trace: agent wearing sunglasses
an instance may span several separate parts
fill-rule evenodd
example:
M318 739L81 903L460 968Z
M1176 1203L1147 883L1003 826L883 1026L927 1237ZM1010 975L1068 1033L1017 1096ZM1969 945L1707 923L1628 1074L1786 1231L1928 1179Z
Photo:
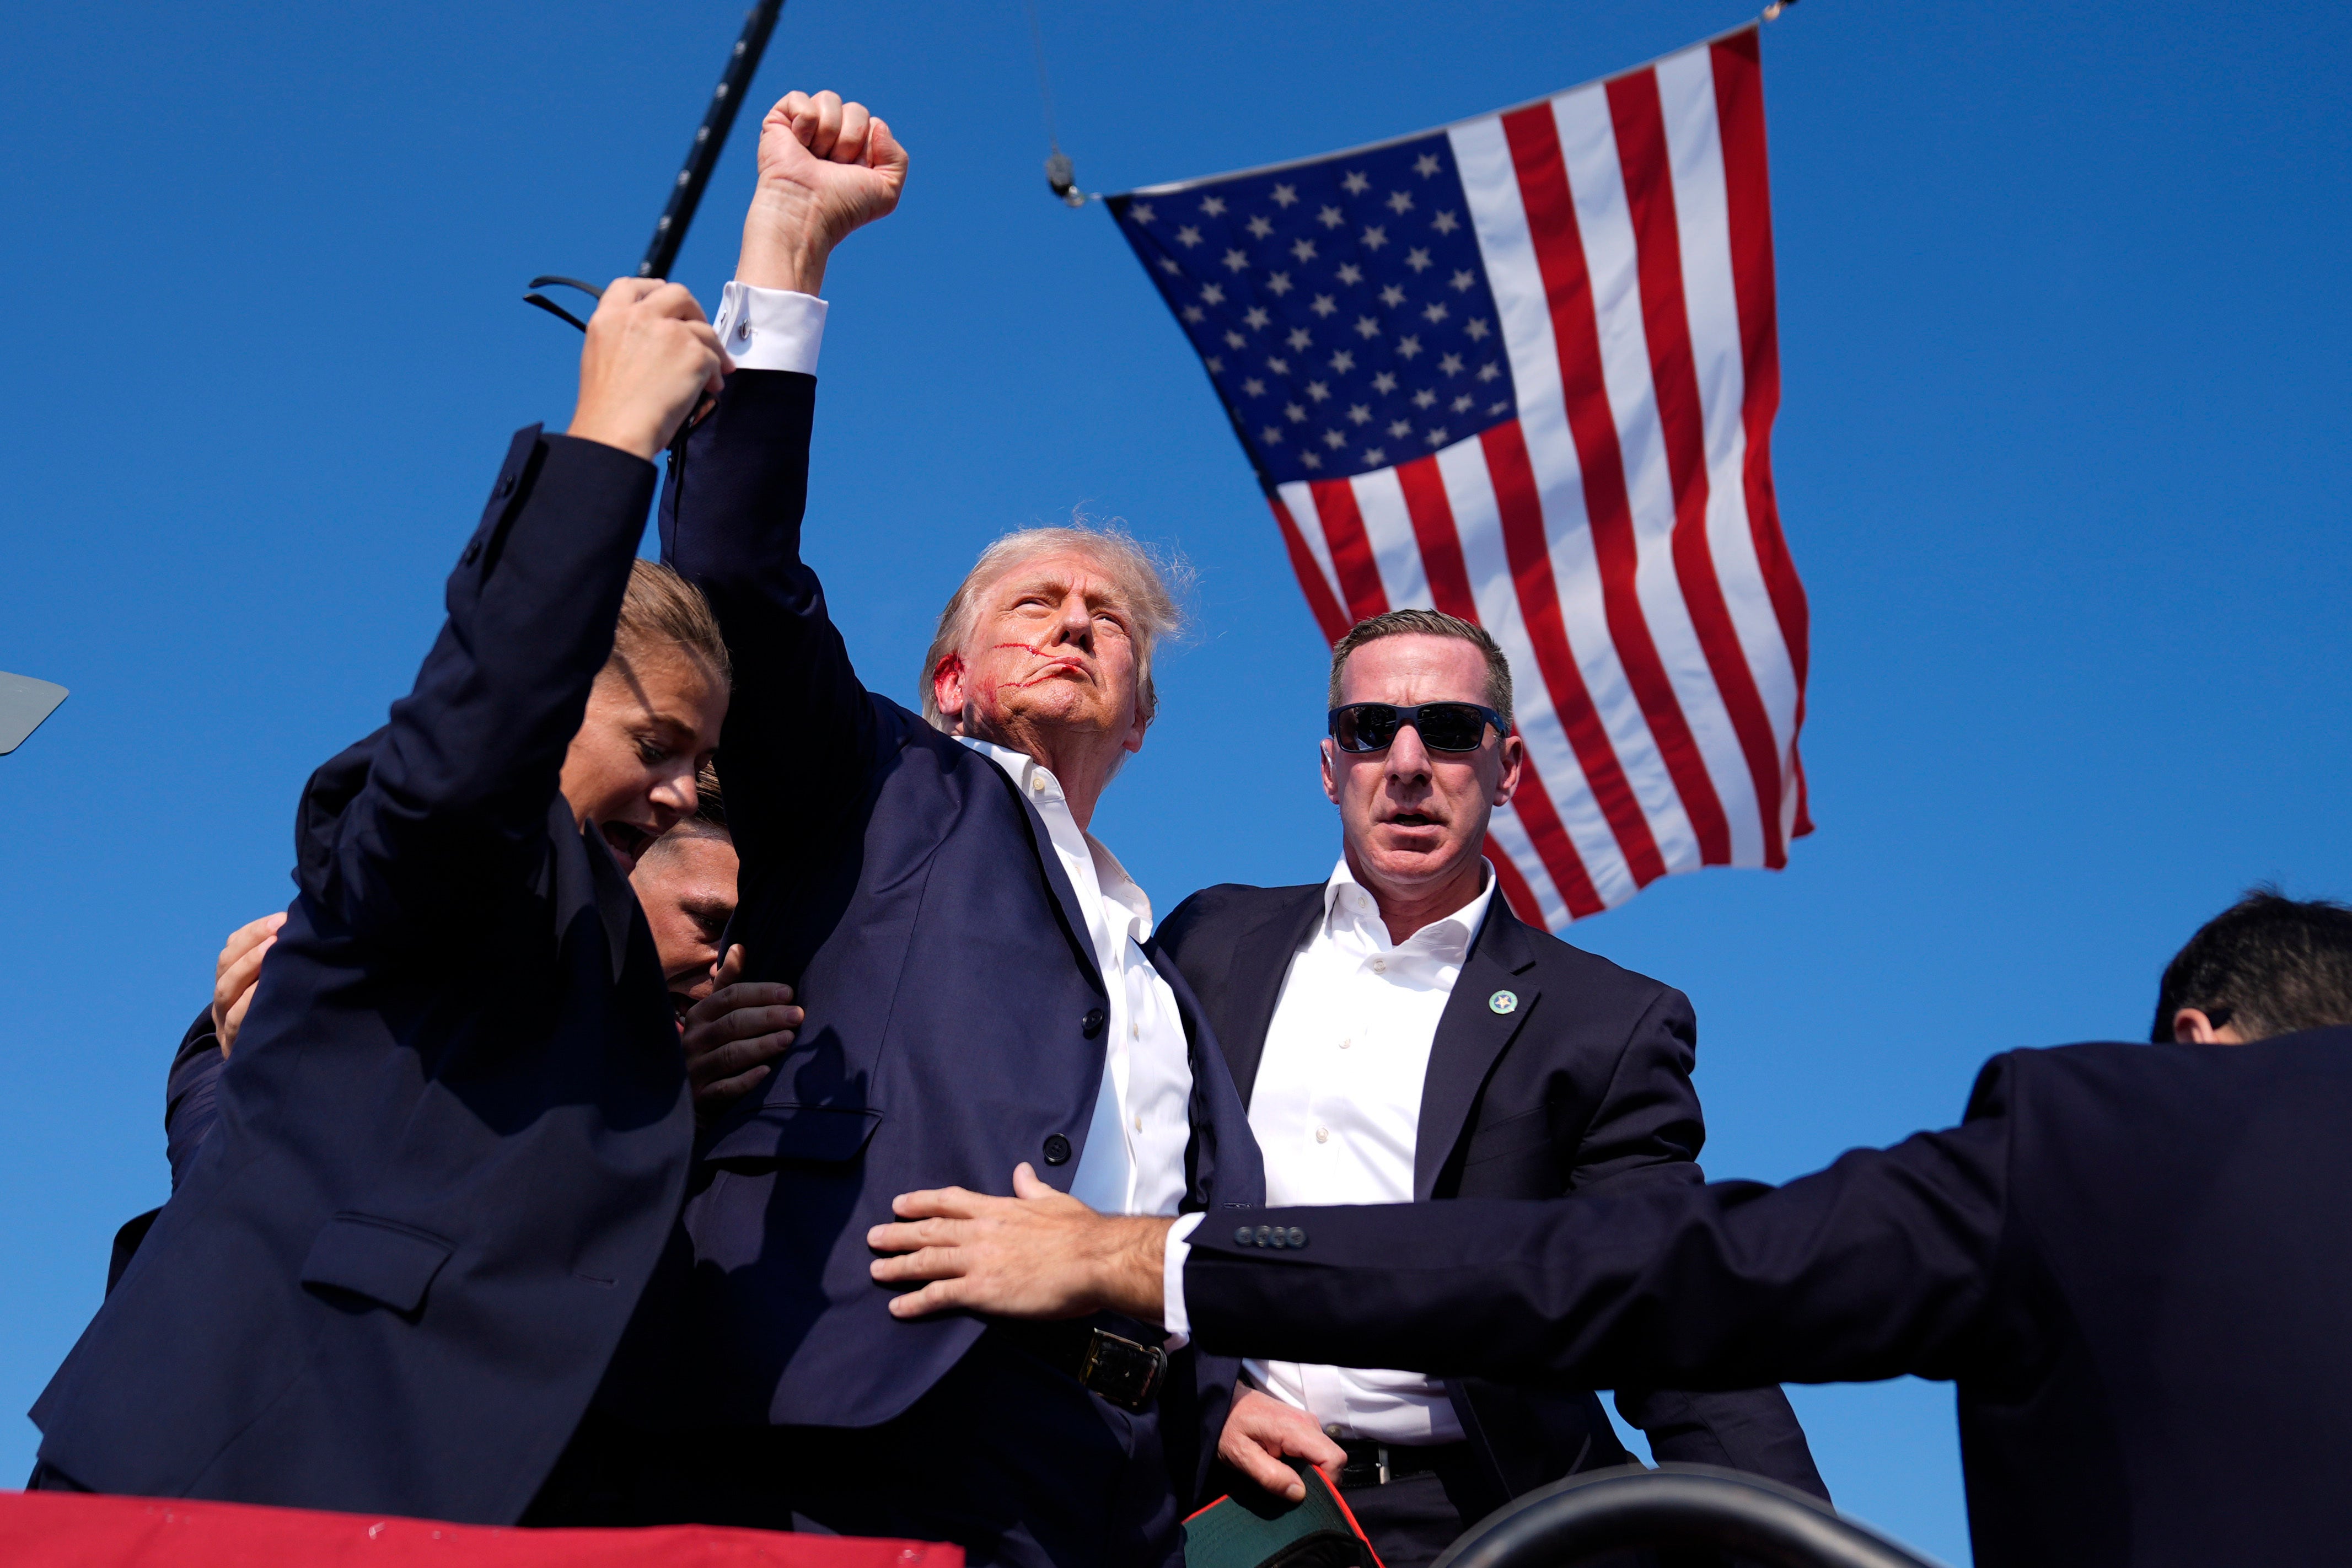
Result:
M1340 814L1341 856L1323 884L1274 889L1226 885L1200 891L1168 917L1153 943L1188 979L1227 1058L1264 1155L1270 1205L1372 1204L1475 1197L1543 1199L1580 1192L1699 1184L1703 1120L1691 1079L1696 1021L1683 994L1528 927L1498 897L1483 853L1490 814L1517 790L1525 749L1511 729L1511 670L1499 647L1475 625L1429 610L1398 610L1360 623L1334 649L1321 781ZM1594 1394L1293 1363L1252 1362L1219 1447L1221 1458L1248 1480L1294 1496L1304 1489L1278 1457L1294 1454L1332 1469L1387 1568L1418 1568L1492 1508L1570 1472L1630 1462ZM1826 1496L1800 1426L1778 1387L1720 1394L1618 1391L1619 1411L1647 1433L1654 1458L1742 1468Z

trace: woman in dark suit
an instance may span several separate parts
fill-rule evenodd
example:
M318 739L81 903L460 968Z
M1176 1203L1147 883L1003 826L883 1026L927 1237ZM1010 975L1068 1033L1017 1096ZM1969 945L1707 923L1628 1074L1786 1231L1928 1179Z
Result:
M120 1283L37 1404L42 1484L506 1523L520 1518L585 1410L677 1213L694 1123L663 967L627 877L639 853L696 805L696 772L716 747L729 691L724 644L696 590L635 556L656 481L652 458L729 366L715 336L684 288L625 279L608 289L587 331L578 407L568 434L519 433L446 589L447 621L390 722L314 774L298 813L295 898L218 1087L218 1121Z

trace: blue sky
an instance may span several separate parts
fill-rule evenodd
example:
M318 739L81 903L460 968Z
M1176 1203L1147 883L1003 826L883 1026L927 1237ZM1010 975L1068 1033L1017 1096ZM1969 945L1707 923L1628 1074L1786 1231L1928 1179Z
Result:
M1571 938L1686 989L1699 1007L1711 1173L1779 1179L1958 1114L1977 1063L2000 1047L2144 1034L2161 963L2195 925L2258 878L2302 894L2351 895L2347 502L2352 25L2332 5L1870 6L1808 0L1765 32L1786 397L1775 449L1784 523L1814 612L1807 758L1819 827L1781 874L1716 871L1665 881ZM0 807L14 824L1 904L0 1479L24 1473L36 1438L22 1412L98 1302L111 1229L163 1197L162 1071L228 929L286 900L292 805L308 770L378 721L431 639L440 588L514 426L568 416L577 337L516 301L531 273L631 270L740 14L730 4L144 6L18 8L0 71L2 456L16 497L0 514L0 668L64 682L73 698L0 772ZM1337 844L1314 774L1321 652L1275 531L1199 368L1104 213L1053 204L1026 28L1015 0L793 1L754 94L832 85L878 107L915 155L903 210L835 258L808 542L869 683L905 699L937 606L994 533L1084 509L1186 550L1200 570L1197 635L1160 666L1165 717L1097 823L1164 908L1204 882L1319 879ZM1740 22L1738 5L1662 0L1576 8L1493 0L1113 6L1040 0L1066 144L1086 187L1112 190L1331 150L1537 97ZM1828 1481L1851 1510L1955 1563L1968 1558L1948 1388L1906 1383L1795 1392ZM750 162L739 135L677 270L709 302L730 271Z

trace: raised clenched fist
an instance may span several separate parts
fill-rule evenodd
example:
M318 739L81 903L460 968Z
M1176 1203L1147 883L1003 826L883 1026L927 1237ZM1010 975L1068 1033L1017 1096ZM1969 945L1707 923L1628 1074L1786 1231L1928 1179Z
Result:
M909 160L887 126L863 106L828 91L811 95L795 90L778 101L763 120L758 155L758 182L746 222L736 279L748 285L817 293L831 248L851 231L894 210L905 182Z

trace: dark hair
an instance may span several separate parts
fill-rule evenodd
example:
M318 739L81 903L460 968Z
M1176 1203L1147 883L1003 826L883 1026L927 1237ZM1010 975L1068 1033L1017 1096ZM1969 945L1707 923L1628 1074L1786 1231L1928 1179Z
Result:
M2164 970L2150 1039L2160 1044L2173 1041L2173 1018L2183 1007L2204 1011L2216 1026L2233 1025L2247 1041L2352 1021L2352 906L2327 900L2299 901L2284 898L2273 886L2257 886L2198 931Z
M1424 635L1452 637L1470 643L1481 652L1487 668L1487 704L1502 714L1507 724L1513 717L1512 676L1508 659L1491 636L1478 625L1433 609L1406 608L1389 611L1358 622L1333 647L1328 689L1328 707L1340 706L1343 670L1351 654L1369 643L1398 636Z
M679 821L649 846L646 852L650 853L686 837L701 836L732 839L717 771L707 763L698 772L697 780L698 800L695 811Z
M730 830L727 813L717 771L714 765L707 763L697 773L698 799L697 808L688 821L702 827L727 834Z

